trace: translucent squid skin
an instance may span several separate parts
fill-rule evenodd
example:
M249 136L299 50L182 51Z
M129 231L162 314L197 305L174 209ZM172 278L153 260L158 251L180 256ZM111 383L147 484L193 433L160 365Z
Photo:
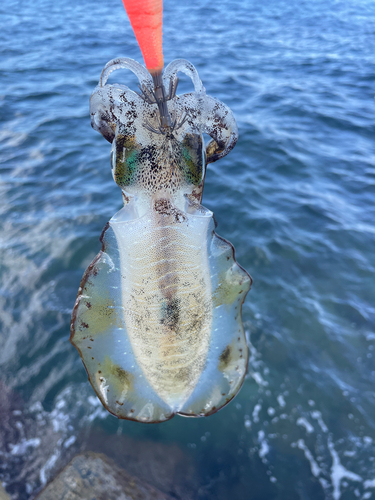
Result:
M153 83L149 74L141 65L129 59L116 59L107 64L90 101L92 124L112 145L112 173L123 194L124 207L109 221L101 236L102 249L86 271L82 279L72 317L71 341L80 353L92 385L103 405L117 417L148 423L165 421L177 414L188 416L208 416L223 407L237 394L245 377L248 361L248 351L241 318L242 304L251 285L251 279L247 272L236 263L233 246L216 234L213 213L200 205L207 164L224 156L236 145L237 129L231 110L222 103L206 95L195 68L185 60L174 61L163 72L164 88L170 90L166 100L170 121L169 126L162 126L157 103L152 101ZM121 84L107 85L106 81L110 72L121 67L128 68L140 78L141 96ZM175 96L177 70L192 76L195 92ZM212 136L211 142L205 148L202 133Z

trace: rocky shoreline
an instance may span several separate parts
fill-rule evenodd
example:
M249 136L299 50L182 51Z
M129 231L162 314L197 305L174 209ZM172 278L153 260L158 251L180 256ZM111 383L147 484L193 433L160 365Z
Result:
M105 455L92 452L86 452L76 456L45 488L34 500L91 500L95 498L95 500L172 500L177 497L168 495L153 487L141 480L129 474L123 469L117 466L114 461L110 459Z
M63 427L70 426L69 421L62 424L71 413L61 413L64 407L60 401L56 403L56 409L51 412L45 411L40 405L35 409L28 409L18 394L0 381L0 416L2 420L0 431L0 482L0 500L45 500L49 499L64 500L84 499L129 500L194 500L199 483L198 473L188 450L183 450L176 444L163 443L155 440L141 440L133 438L123 432L126 428L119 423L119 432L115 434L108 434L100 427L101 420L85 420L81 428L74 434L66 434Z

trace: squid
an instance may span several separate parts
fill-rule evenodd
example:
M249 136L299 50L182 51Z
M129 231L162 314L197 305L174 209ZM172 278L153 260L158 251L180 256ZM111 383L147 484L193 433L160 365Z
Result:
M242 305L251 286L251 276L236 262L234 248L228 241L216 234L216 223L213 213L201 205L207 165L227 155L237 143L238 131L232 112L225 104L207 95L195 67L188 61L181 59L171 62L163 71L152 75L140 64L128 58L119 58L111 61L104 67L99 82L90 99L91 125L112 145L111 156L112 175L122 194L123 208L110 219L99 238L103 247L84 273L78 292L71 320L71 342L77 348L88 374L88 378L98 397L108 411L119 418L148 423L167 421L177 414L192 417L209 416L225 406L238 392L244 380L248 362L248 350L242 322ZM107 84L111 72L122 68L130 70L139 80L139 93L122 84ZM185 73L193 82L194 92L177 95L178 72ZM211 140L205 145L203 134L210 136Z

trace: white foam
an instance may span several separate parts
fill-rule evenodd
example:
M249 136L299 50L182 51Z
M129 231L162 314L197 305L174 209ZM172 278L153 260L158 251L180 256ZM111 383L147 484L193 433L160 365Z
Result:
M53 468L57 461L60 455L60 453L59 449L60 448L56 449L54 454L49 457L49 458L42 468L40 472L40 479L42 486L45 486L47 482L48 476L48 472Z
M269 385L267 381L264 380L259 370L262 367L263 363L261 360L259 360L260 355L252 344L250 340L250 335L247 329L245 333L246 335L246 340L250 351L249 366L253 369L249 369L248 375L252 377L259 386L265 387ZM267 367L262 369L267 376Z
M363 484L364 488L366 489L371 488L375 488L375 478L371 480L365 480Z
M254 380L255 380L258 385L266 387L267 385L268 387L268 382L264 380L259 372L251 372L251 375Z
M323 432L326 433L328 432L328 429L323 420L321 412L317 410L313 411L311 413L312 418L316 419L317 420L320 427Z
M39 446L41 442L40 438L35 438L27 440L23 438L20 443L15 444L15 445L11 444L9 445L11 450L10 453L13 455L24 455L29 447L35 448Z
M331 479L333 487L333 496L334 500L339 500L341 496L340 487L341 480L344 478L349 479L353 481L362 481L362 477L355 473L346 469L340 462L338 454L335 449L330 436L328 438L328 447L332 458L331 475Z
M104 419L108 416L108 412L106 411L104 407L98 407L92 414L87 417L87 419L90 423L91 422L97 418Z
M245 427L249 429L250 427L251 429L251 423L250 419L245 419L244 423Z
M302 417L301 417L296 421L297 425L301 426L305 428L307 433L310 434L314 432L314 428L306 418Z
M89 393L90 389L85 383L66 388L58 395L54 407L51 412L45 411L39 401L32 404L28 411L33 417L38 426L36 430L37 435L42 436L46 429L52 429L58 435L51 438L55 443L49 457L45 457L46 461L40 470L39 476L42 486L47 483L53 470L57 466L63 450L68 448L74 444L76 440L76 434L91 421L97 418L105 418L109 415L103 407L98 399L94 397L83 397L81 401L77 401L76 394L78 393L83 395ZM31 460L35 458L34 449L43 445L43 437L38 437L31 439L22 438L14 444L9 444L10 450L10 455L30 457ZM78 428L76 424L77 418L80 418ZM35 484L30 483L30 488L35 488ZM20 428L16 421L15 426ZM89 400L89 404L84 403Z
M269 446L267 441L265 438L265 432L262 430L258 432L258 442L259 442L261 446L259 450L259 456L264 462L266 456L269 452Z
M262 407L260 404L256 404L258 405L255 405L252 416L255 423L258 423L259 421L259 413Z
M76 437L73 435L69 437L64 443L64 447L67 448L71 446L76 441Z
M58 400L55 406L55 408L60 410L61 409L66 406L66 404L65 400L61 399L59 400Z
M325 478L321 477L319 479L320 484L321 484L323 489L326 490L328 490L330 488L330 484Z
M277 396L277 400L280 407L284 408L286 405L285 398L284 400L283 394L282 396L281 394Z
M292 443L304 452L305 458L309 461L312 474L316 477L320 475L322 471L320 467L319 467L312 454L305 444L304 440L300 438L296 443Z
M87 399L89 403L93 406L100 406L101 404L100 400L98 398L91 395L87 398Z

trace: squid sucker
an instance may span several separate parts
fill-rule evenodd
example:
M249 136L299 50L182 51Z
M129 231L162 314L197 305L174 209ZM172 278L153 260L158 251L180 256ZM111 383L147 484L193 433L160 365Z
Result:
M91 125L112 144L111 161L114 180L121 187L124 206L106 225L101 236L102 249L84 273L72 315L70 340L79 352L95 392L106 409L119 418L149 423L167 421L176 414L195 417L211 415L228 403L238 392L244 380L248 362L248 349L242 323L241 308L252 281L248 273L236 263L233 245L215 233L216 223L212 212L201 205L207 164L222 158L235 146L238 136L237 127L231 110L218 100L207 95L196 70L192 64L182 59L171 62L163 72L153 76L137 62L127 58L111 60L104 68L99 82L90 99ZM121 84L107 84L109 73L120 68L130 69L140 80L140 94ZM176 95L178 70L192 78L195 92ZM203 133L212 138L205 147Z

